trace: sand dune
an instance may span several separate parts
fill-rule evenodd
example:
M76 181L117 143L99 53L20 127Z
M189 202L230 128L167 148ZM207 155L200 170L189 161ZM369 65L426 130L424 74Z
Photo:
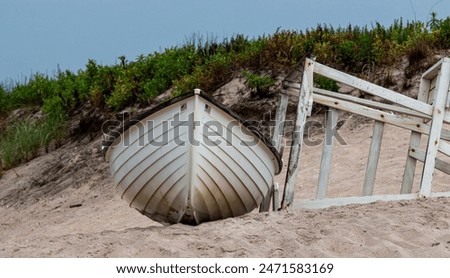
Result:
M450 199L442 198L395 202L381 202L365 205L354 205L317 210L284 211L265 213L251 213L241 217L203 224L195 227L182 225L164 226L150 220L127 206L115 193L107 165L103 160L99 150L100 142L100 138L89 142L72 142L57 150L39 157L12 170L6 171L0 181L0 257L7 257L450 257ZM340 131L348 145L336 144L329 190L330 196L348 196L361 194L363 177L372 128L370 122L362 122L358 119L349 119ZM376 194L399 193L409 134L393 127L386 127L381 158L375 188ZM318 167L322 146L303 148L296 198L313 198L318 176ZM433 188L438 191L449 190L449 177L437 172ZM281 181L285 178L280 175L276 178ZM324 136L318 132L316 136Z

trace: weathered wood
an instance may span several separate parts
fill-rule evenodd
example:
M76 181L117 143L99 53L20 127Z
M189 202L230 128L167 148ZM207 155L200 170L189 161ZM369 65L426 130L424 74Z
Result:
M413 185L416 168L417 160L415 157L409 155L408 154L407 159L405 166L402 184L400 191L401 194L408 194L412 192ZM411 135L409 143L409 149L416 148L420 145L421 137L421 133L415 132L416 131L411 131Z
M438 80L438 76L436 75L430 82L430 87L427 94L427 98L424 102L428 103L429 104L433 105L435 95L436 91L436 85Z
M415 174L416 169L417 159L413 157L408 155L407 157L400 193L403 194L408 194L412 192L412 190ZM418 101L426 102L428 93L430 89L431 83L429 79L422 78L419 86ZM420 145L421 137L421 133L415 131L411 131L411 135L409 145L409 149L418 148Z
M324 96L316 94L314 94L314 102L319 103L324 105L367 117L375 120L380 121L394 125L403 128L416 131L425 134L429 133L429 127L420 121L413 119L403 117L386 112L364 106L347 101L343 100L338 100L334 98Z
M273 209L274 211L278 211L280 206L279 199L279 187L278 183L275 182L274 184L273 197Z
M450 163L444 161L438 158L436 158L436 161L435 168L449 175L450 175ZM417 148L415 149L411 149L409 152L409 156L410 156L422 162L426 161L425 160L425 152Z
M449 109L450 107L450 91L449 94L447 98L446 108ZM444 122L445 122L449 123L448 122L447 116L450 115L449 113L445 113L444 116Z
M423 73L422 76L423 79L427 79L431 80L435 78L438 74L441 68L442 63L445 61L450 60L450 59L446 58L440 60L435 64Z
M276 151L280 151L282 146L282 137L283 139L285 120L288 103L288 96L285 91L281 91L283 92L279 95L278 105L275 117L275 124L273 132L273 136L272 140L274 147L278 150Z
M432 192L430 196L431 197L435 198L444 197L449 198L450 196L450 191L448 192Z
M334 92L316 90L313 94L314 102L338 109L365 116L376 120L365 180L364 195L371 195L373 191L373 183L375 179L376 167L379 156L384 123L392 124L412 131L409 150L401 192L399 195L387 195L350 197L327 199L326 194L318 193L315 197L322 197L314 200L297 200L291 207L296 208L318 208L339 205L368 203L378 201L408 200L423 197L450 197L450 192L431 192L432 177L435 169L450 175L450 163L436 157L437 151L450 156L450 131L443 129L444 122L450 123L450 111L446 110L446 106L450 106L450 58L445 58L423 75L418 100L413 100L391 91L339 72L317 63L315 64L314 71L322 75L399 104L407 108L390 107L379 103L356 100L349 96L342 97L336 96ZM417 160L424 162L424 166L421 184L420 192L416 194L411 194L415 168ZM421 134L429 135L426 153L419 149ZM399 113L417 117L412 119L390 114L370 107ZM423 120L429 120L432 118L431 125L424 124ZM433 98L433 106L426 104L429 99ZM296 89L296 83L289 87ZM288 93L294 89L287 89ZM430 88L431 84L435 88ZM434 90L435 96L432 95Z
M293 209L317 209L326 208L334 206L340 206L356 204L367 204L376 202L405 201L410 200L414 200L420 197L418 193L413 193L409 194L385 195L359 196L347 197L343 197L323 199L304 199L296 200L292 206ZM429 197L450 197L450 192L433 192Z
M334 98L321 95L318 94L314 94L314 102L327 106L332 107L349 112L367 117L375 120L380 121L400 127L406 129L428 135L430 134L430 125L424 123L420 120L409 118L403 117L393 114L364 106L347 101L343 100L338 100ZM450 131L443 129L442 130L440 135L443 140L450 140Z
M446 111L444 115L444 122L448 124L450 124L450 112L448 111ZM450 95L448 98L448 102L450 102Z
M317 199L322 199L326 197L331 169L331 165L333 150L333 140L337 124L338 114L337 110L331 107L327 112L326 120L325 141L324 139L323 150L321 160L319 176L317 189L316 196Z
M288 95L283 91L279 95L278 105L275 117L275 125L273 131L272 143L276 150L280 152L282 148L282 142L284 131L285 120L288 102ZM264 198L259 210L261 212L265 212L270 210L270 203L273 196L273 190L269 190L268 194ZM272 189L275 187L272 185ZM275 203L275 199L273 202Z
M324 96L333 97L338 99L347 100L355 103L374 108L402 114L407 115L418 117L426 119L431 119L431 116L406 108L399 106L382 103L366 99L363 99L348 95L317 88L314 88L314 94L319 94Z
M399 194L395 195L380 195L364 196L342 197L335 198L317 199L306 199L296 200L292 206L293 209L311 209L326 208L334 206L340 206L354 204L366 204L375 202L380 201L389 201L412 200L418 198L418 194Z
M437 80L437 74L435 77L431 79L426 79L429 80L430 80L430 86L429 91L434 90L436 88Z
M337 198L330 199L324 198L313 200L301 200L292 204L293 208L314 208L379 201L407 200L425 196L437 197L441 196L450 197L450 192L431 192L431 185L434 168L448 174L450 173L450 163L436 157L438 151L450 156L450 143L445 141L450 139L450 132L442 128L444 122L450 122L450 111L445 110L446 106L450 106L450 58L445 58L425 73L424 73L419 91L419 97L417 101L406 98L399 97L397 93L380 88L362 80L346 75L317 63L313 71L325 76L397 103L405 107L400 109L378 104L354 99L350 96L339 97L332 92L314 89L314 102L371 118L376 120L368 165L366 171L364 195L371 195L373 191L373 182L375 178L375 172L367 169L372 168L378 158L382 135L383 123L388 123L411 130L410 148L401 191L401 195L387 195ZM411 194L415 168L417 160L425 162L421 183L421 188L419 194ZM428 143L426 152L421 151L418 147L420 143L421 133L429 135ZM397 116L370 107L399 113L417 117L416 120ZM423 120L429 120L432 116L431 125L423 124ZM433 102L433 106L425 104L429 100ZM324 196L321 192L318 196ZM290 87L295 88L295 84Z
M427 120L431 120L431 115L414 110L404 107L393 105L383 103L370 100L364 99L359 98L344 94L313 87L313 93L333 97L344 100L346 100L367 106L379 109L392 111L393 112L397 112L401 114L409 115L418 117L423 118ZM286 85L287 88L285 92L290 96L298 97L298 92L297 88L300 88L300 84L291 82ZM447 111L443 119L449 123L450 123L450 112ZM427 101L429 90L428 90L421 101L426 103Z
M365 177L363 191L363 196L368 196L373 195L373 191L376 175L377 169L381 148L382 139L384 130L384 122L375 121L373 131L371 144L369 153L368 160L366 167Z
M443 62L449 62L450 58L446 57L445 57L438 62L425 72L422 76L422 78L425 78L432 79L430 89L431 90L435 89L437 81L437 76L440 70L441 70L441 66ZM450 124L450 112L447 111L444 116L444 122ZM450 106L450 96L449 97L448 95L446 103L446 107L449 108ZM434 95L434 92L429 93ZM431 97L428 99L432 100ZM449 91L449 96L450 94L450 92Z
M444 59L441 64L441 68L439 73L437 85L436 89L436 93L432 117L433 117L431 125L423 171L420 191L420 195L427 197L431 194L433 175L436 161L436 157L439 147L439 143L441 135L441 131L443 126L444 114L450 83L450 59Z
M438 151L448 156L450 156L450 144L443 141L440 141L439 144Z
M344 83L358 89L373 95L378 96L382 98L406 107L428 115L432 115L432 106L430 105L411 98L404 95L371 83L362 79L354 77L350 75L331 68L323 65L317 62L314 69L314 72L339 82Z
M436 90L437 89L433 89L428 93L428 97L426 103L431 104L429 105L434 105L434 101Z
M298 101L294 130L292 140L292 147L291 147L288 165L282 202L282 209L284 209L291 205L293 201L296 182L301 149L303 141L304 126L305 126L307 116L310 112L312 105L311 101L312 97L313 79L314 61L306 58L305 63L305 71L304 69L302 84Z
M287 81L288 82L284 82L283 84L286 88L301 89L301 83L299 83Z
M441 139L449 141L450 139L450 131L445 129L442 129L441 132L440 137ZM430 125L427 125L427 126L429 130L431 129ZM429 135L429 132L425 133L425 134ZM442 141L441 142L442 144Z

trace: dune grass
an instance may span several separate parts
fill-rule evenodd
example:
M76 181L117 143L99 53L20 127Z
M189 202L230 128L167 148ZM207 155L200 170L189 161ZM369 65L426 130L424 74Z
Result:
M50 117L42 122L37 121L33 122L29 120L23 120L10 125L1 133L0 142L0 160L3 168L8 169L13 167L21 163L29 160L37 156L40 151L47 150L52 142L57 142L64 137L64 120L54 117Z

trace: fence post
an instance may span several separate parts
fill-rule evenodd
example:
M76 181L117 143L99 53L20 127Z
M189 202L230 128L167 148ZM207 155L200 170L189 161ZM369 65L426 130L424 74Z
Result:
M288 94L283 90L279 95L278 105L275 117L275 125L273 131L272 143L276 150L280 152L282 148L282 138L284 133L285 119L287 110L288 102Z
M450 58L444 58L441 65L441 68L438 74L438 78L436 86L436 91L429 137L427 146L421 183L420 194L422 196L427 197L431 195L431 191L433 174L435 169L436 157L439 147L441 132L443 125L446 104L449 93L450 77Z
M272 143L276 150L280 152L282 148L282 139L284 132L285 119L287 110L288 100L288 96L284 90L279 94L278 106L275 117L275 125L273 131ZM274 199L274 204L273 209L276 210L279 208L275 208L275 195L273 194L278 194L278 187L276 191L273 183L264 199L259 208L259 212L265 212L270 210L270 202L273 195ZM278 196L276 196L276 202L278 202Z
M292 204L294 196L300 154L303 141L304 126L305 126L307 115L310 115L312 107L313 80L314 68L314 61L310 59L305 59L305 69L303 73L303 78L299 95L293 136L288 165L282 202L282 209L286 208Z
M273 210L278 212L280 204L279 203L279 187L278 183L274 183L273 198Z
M407 154L407 158L400 194L410 194L412 191L417 161L417 159ZM419 91L418 98L419 101L426 102L427 100L430 88L431 82L430 80L422 77L419 87ZM421 133L413 131L411 131L411 135L409 145L409 149L417 149L420 145L421 137Z
M324 142L322 155L321 160L318 184L316 195L316 199L322 199L326 197L331 169L332 156L333 152L333 140L337 124L338 114L337 110L334 108L330 108L327 112L326 119L325 142Z
M373 131L371 144L367 163L364 183L363 192L363 196L369 196L373 195L373 191L376 175L377 169L381 148L382 138L384 130L384 123L379 121L375 121Z

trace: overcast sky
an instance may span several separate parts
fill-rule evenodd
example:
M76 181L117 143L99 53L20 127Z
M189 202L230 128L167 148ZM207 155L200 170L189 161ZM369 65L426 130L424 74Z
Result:
M331 24L336 27L350 24L362 26L378 22L384 25L389 25L396 19L427 21L431 11L437 11L439 19L450 16L450 0L313 0L230 0L224 1L204 0L19 0L0 0L0 82L10 80L21 80L36 72L53 75L57 67L74 71L83 68L89 59L93 59L102 64L112 64L117 62L117 57L123 55L129 60L134 60L139 54L148 54L169 47L183 44L193 34L221 38L243 33L250 38L275 32L277 28L293 30L304 30L309 27L314 27L319 23Z

